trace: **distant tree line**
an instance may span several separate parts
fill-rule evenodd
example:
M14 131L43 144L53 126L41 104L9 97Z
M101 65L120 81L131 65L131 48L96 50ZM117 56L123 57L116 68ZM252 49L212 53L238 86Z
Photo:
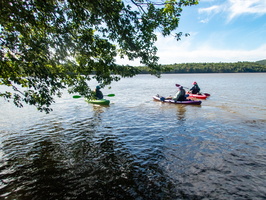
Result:
M257 63L264 65L266 65L266 59L264 60L257 61Z
M225 63L191 63L175 64L163 65L163 71L160 72L163 73L234 73L255 72L266 72L266 60L260 60L262 61L252 62L245 62ZM140 70L140 74L147 74L150 72L149 71L148 67L136 67Z

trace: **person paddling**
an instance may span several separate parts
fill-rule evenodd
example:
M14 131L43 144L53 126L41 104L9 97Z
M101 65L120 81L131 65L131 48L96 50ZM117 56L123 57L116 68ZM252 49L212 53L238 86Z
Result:
M179 86L178 88L178 92L176 93L174 98L173 99L173 100L178 101L183 101L187 100L186 97L186 92L183 87L184 86Z
M100 89L100 86L96 86L96 88L94 92L95 92L95 95L96 99L103 99L103 94Z
M193 82L193 86L189 91L190 93L195 94L199 94L200 93L200 89L197 83L198 82Z

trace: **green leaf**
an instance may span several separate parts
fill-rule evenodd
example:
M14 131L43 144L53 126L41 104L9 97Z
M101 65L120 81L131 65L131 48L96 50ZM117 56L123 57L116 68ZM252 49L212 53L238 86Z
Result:
M198 1L192 0L167 0L163 2L143 0L127 1L117 0L113 1L107 0L88 1L76 0L52 0L42 1L36 0L26 1L2 0L0 12L1 61L0 76L0 84L14 88L14 93L10 94L5 92L1 93L1 97L13 101L16 106L22 107L24 103L36 106L39 111L50 112L50 106L54 101L55 96L61 97L61 91L66 88L72 93L76 92L83 96L90 96L92 91L90 87L91 78L97 80L103 87L117 81L122 77L131 77L139 73L138 69L129 65L121 66L116 64L116 57L127 58L131 60L139 59L141 63L148 67L151 74L160 75L161 69L158 63L157 49L155 45L157 38L157 32L161 31L164 36L170 35L178 26L180 15L183 6L197 5Z

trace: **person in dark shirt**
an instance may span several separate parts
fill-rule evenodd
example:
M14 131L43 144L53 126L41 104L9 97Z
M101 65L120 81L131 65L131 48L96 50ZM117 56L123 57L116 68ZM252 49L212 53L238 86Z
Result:
M190 90L189 92L193 94L197 94L200 93L200 89L196 81L195 83L194 81L193 86Z
M103 94L100 89L100 86L96 86L95 93L96 100L97 99L103 99Z

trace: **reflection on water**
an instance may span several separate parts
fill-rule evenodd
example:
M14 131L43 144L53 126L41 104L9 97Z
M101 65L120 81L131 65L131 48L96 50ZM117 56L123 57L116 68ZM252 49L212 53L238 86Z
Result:
M217 100L215 95L203 102L201 106L177 105L171 105L153 101L152 96L157 93L163 93L170 82L176 83L176 77L169 76L167 85L164 80L158 83L152 79L140 77L136 83L144 85L147 89L142 97L138 85L133 88L132 79L128 79L125 86L119 85L112 88L119 88L116 97L111 100L110 106L100 106L87 104L83 99L75 100L66 96L55 105L54 112L49 115L41 114L30 108L20 109L12 109L6 104L2 102L0 124L0 199L77 199L81 200L94 199L192 199L253 199L258 200L266 198L265 180L266 156L266 124L260 109L255 111L256 116L227 111L222 106L227 106L228 110L236 109L237 104L232 107L225 101ZM138 95L125 98L126 85L130 85L131 92ZM152 90L146 85L152 85L158 92ZM185 76L184 82L191 76ZM209 88L205 91L214 93Z
M7 140L2 144L7 158L1 164L1 177L2 183L1 192L1 196L11 199L99 199L113 199L137 198L141 195L146 199L158 199L159 196L172 196L174 188L158 165L159 160L163 158L163 154L158 150L149 150L141 155L132 155L128 150L124 148L118 137L108 131L101 130L101 134L96 130L100 127L101 119L101 114L105 111L100 107L93 107L95 117L78 121L71 125L73 129L57 129L57 132L47 133L39 127L36 133L41 132L46 136L41 138L31 138L35 133L31 132L22 138L18 138L17 134L13 134L11 141ZM32 144L28 148L24 146L29 142ZM71 134L66 140L64 134ZM15 147L15 152L8 152ZM21 141L14 144L12 141L17 141Z
M182 121L186 120L185 111L186 113L186 106L182 105L178 105L177 108L177 120Z

